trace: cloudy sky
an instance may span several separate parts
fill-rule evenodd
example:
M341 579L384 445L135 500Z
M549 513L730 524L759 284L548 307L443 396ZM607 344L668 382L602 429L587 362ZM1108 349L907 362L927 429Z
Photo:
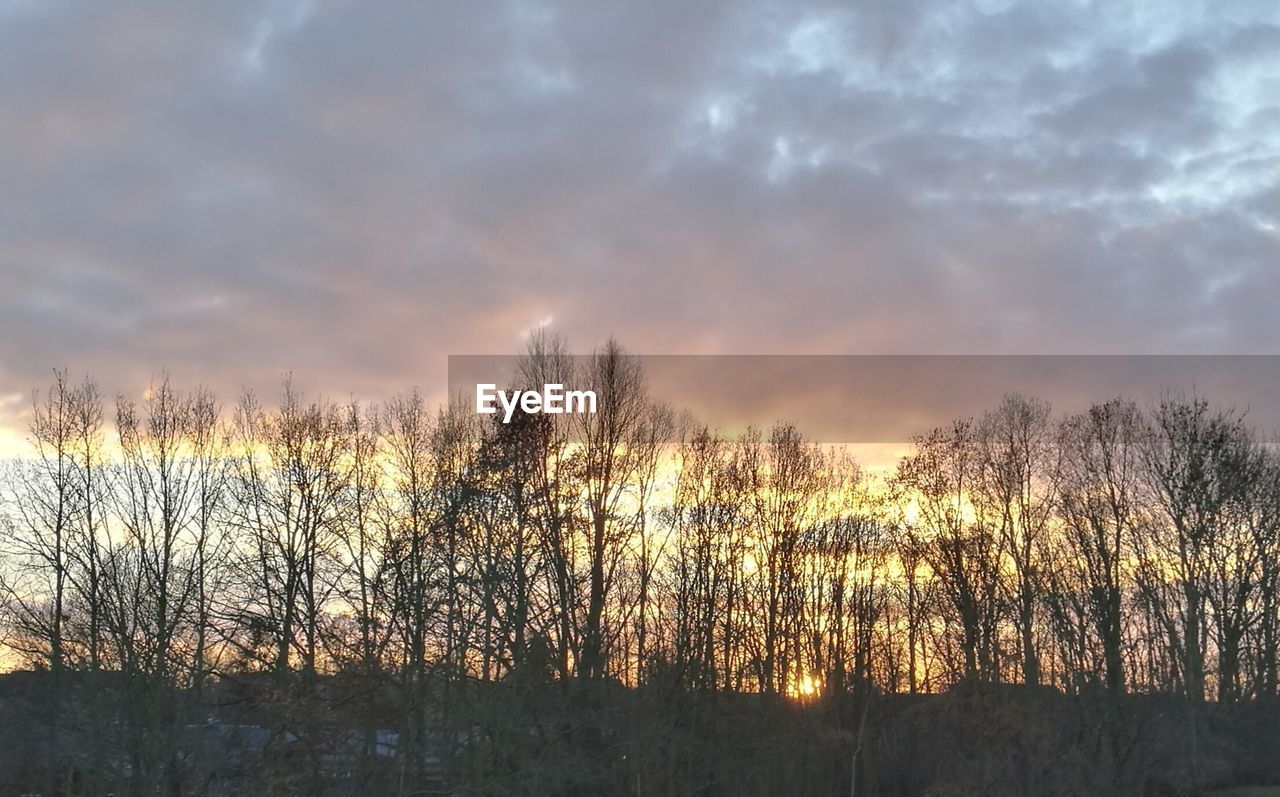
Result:
M631 3L87 2L0 0L0 393L10 412L56 365L96 374L109 392L139 389L160 369L233 395L242 384L264 387L291 370L304 387L339 397L442 385L447 353L513 352L529 328L549 323L583 351L615 332L630 349L647 353L1280 352L1280 6L1273 2L975 2L892 0L854 4L653 1Z

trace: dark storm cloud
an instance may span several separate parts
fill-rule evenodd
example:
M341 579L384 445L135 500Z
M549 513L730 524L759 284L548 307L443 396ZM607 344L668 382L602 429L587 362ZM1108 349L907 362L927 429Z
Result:
M242 383L264 388L290 369L304 386L338 396L442 385L445 353L513 351L529 327L549 321L583 350L615 332L635 351L654 352L1272 352L1280 345L1280 104L1280 14L1271 3L1148 4L884 2L853 4L734 3L370 4L347 2L70 4L0 1L0 395L28 390L59 364L97 373L112 389L139 390L160 367L232 395Z

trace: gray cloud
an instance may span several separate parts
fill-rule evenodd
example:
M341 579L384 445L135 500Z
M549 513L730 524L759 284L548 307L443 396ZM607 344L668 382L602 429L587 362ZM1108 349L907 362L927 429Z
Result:
M513 351L527 328L548 320L584 349L615 332L634 350L649 352L1273 352L1280 348L1280 117L1280 14L1271 3L1092 4L975 2L747 3L370 4L288 0L263 3L0 4L0 395L29 389L57 365L95 373L113 389L138 390L160 367L232 395L242 383L265 389L291 369L304 385L336 396L442 385L446 353Z

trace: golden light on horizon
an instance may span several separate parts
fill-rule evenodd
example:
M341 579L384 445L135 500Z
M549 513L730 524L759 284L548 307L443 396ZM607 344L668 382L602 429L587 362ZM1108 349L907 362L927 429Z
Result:
M808 674L803 674L793 685L789 692L790 696L797 699L807 699L816 697L820 695L823 687L822 681Z
M5 460L19 458L30 453L31 447L24 434L11 428L0 427L0 460Z

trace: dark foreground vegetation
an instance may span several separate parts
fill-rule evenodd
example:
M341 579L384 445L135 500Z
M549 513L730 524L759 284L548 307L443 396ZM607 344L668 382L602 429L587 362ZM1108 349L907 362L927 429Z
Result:
M307 686L283 686L270 676L225 679L210 685L202 696L175 695L173 724L161 739L136 734L139 687L110 674L72 678L54 698L49 673L17 672L0 678L0 795L158 793L146 784L145 754L163 748L170 757L167 793L216 795L509 794L884 795L888 797L967 795L1199 795L1243 785L1280 784L1280 707L1273 701L1199 705L1167 695L1112 695L1100 687L1069 697L1053 689L965 681L938 695L853 694L801 701L766 695L692 693L660 679L636 689L614 683L512 679L496 683L469 682L436 701L429 754L413 774L398 742L404 713L392 691L360 678L328 675Z
M650 395L640 362L614 343L575 361L557 339L535 334L520 367L518 387L563 384L598 393L595 415L515 415L509 425L464 405L430 409L416 392L373 405L306 399L289 384L270 407L250 393L226 409L205 389L181 390L162 377L144 396L119 396L110 409L95 383L58 374L31 402L28 457L5 464L0 490L0 664L20 671L3 682L4 790L38 794L427 793L552 794L1153 795L1276 783L1275 703L1280 693L1280 455L1240 412L1182 392L1138 402L1114 397L1060 418L1040 399L1011 394L980 418L962 418L914 437L892 474L871 478L845 451L816 444L789 422L728 437Z

